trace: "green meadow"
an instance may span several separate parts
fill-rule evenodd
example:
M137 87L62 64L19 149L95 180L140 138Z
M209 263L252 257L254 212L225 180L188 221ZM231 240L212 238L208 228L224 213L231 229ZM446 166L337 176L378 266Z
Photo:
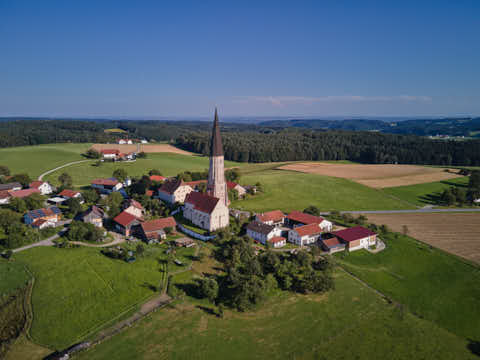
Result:
M17 289L23 288L27 284L31 277L26 270L23 264L16 262L12 261L8 261L0 259L0 298L5 295L10 293Z
M253 312L241 313L226 310L223 318L219 318L205 307L195 305L187 301L154 313L128 329L87 351L78 354L78 359L100 360L105 359L296 359L409 359L475 359L468 349L468 342L431 322L418 318L398 306L389 304L371 290L339 270L336 274L336 289L324 295L297 295L281 292Z

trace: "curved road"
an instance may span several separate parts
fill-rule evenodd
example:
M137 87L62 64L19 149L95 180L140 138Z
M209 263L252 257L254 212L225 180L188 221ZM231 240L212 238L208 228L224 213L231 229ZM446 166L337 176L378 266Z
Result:
M86 162L91 161L93 160L90 159L86 160L82 160L68 163L55 168L48 171L38 176L38 180L41 181L42 181L43 177L51 173L68 166L76 164Z

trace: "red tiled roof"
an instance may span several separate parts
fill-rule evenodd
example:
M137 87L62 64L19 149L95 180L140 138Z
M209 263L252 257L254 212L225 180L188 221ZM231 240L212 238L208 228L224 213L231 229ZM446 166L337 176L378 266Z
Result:
M45 219L38 219L36 220L32 223L33 228L34 227L39 227L45 223L49 221Z
M117 155L120 154L120 151L116 149L104 149L99 151L104 155L109 154L113 154Z
M133 199L131 199L127 201L127 206L128 204L127 208L131 206L132 206L138 209L143 210L143 206L137 201Z
M286 216L279 210L276 210L272 211L260 214L257 214L258 218L261 222L274 221L272 222L282 221L282 219Z
M159 190L160 191L164 192L171 195L172 194L181 186L189 185L187 184L181 180L177 179L171 179L173 180L169 180L164 183Z
M38 189L44 182L42 181L34 181L29 184L29 188L34 188Z
M310 235L320 234L322 231L318 223L314 223L306 225L297 227L293 230L296 231L301 237L305 236Z
M339 238L346 242L349 242L361 239L370 236L376 235L377 234L368 229L361 226L356 226L354 227L345 229L337 231L332 233L333 234Z
M28 188L30 189L24 189L15 191L11 191L9 192L12 197L18 198L22 198L27 197L35 193L39 193L41 192L37 189L32 189Z
M206 213L211 214L219 201L219 199L215 197L205 194L198 192L191 192L186 196L185 203L190 203L193 205L194 209Z
M157 181L155 182L165 181L167 178L163 176L159 175L151 175L150 178L151 181Z
M277 237L274 237L268 240L270 242L274 244L277 243L284 241L286 241L286 238L279 236L275 236Z
M118 180L108 179L96 179L92 181L91 184L100 185L114 186L118 184L119 183Z
M123 226L124 227L126 227L130 225L135 221L138 221L139 219L133 215L130 214L130 213L123 211L113 219L115 222Z
M339 238L334 237L332 238L322 240L323 244L330 248L338 246L343 245L338 239Z
M0 193L0 199L5 199L11 197L11 195L9 191L7 190L1 190Z
M297 211L293 211L286 217L290 220L291 220L305 224L310 224L315 223L319 224L320 223L324 220L323 218Z
M146 191L145 195L149 197L152 197L154 192L152 191L154 190L146 190Z
M67 189L65 189L57 195L59 195L59 196L72 198L76 196L80 192Z
M237 183L233 182L227 182L227 185L228 189L232 190L233 189L238 185Z
M175 228L176 226L176 222L174 218L172 217L167 217L169 218L165 218L147 221L141 224L142 229L145 233L155 231L162 230L167 227L170 227Z

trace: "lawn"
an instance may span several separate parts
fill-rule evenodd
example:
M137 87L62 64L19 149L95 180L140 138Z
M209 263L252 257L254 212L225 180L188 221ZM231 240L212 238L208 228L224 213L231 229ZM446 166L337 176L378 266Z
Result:
M436 205L439 197L444 190L452 186L464 187L468 185L469 177L462 177L443 181L412 185L387 188L382 189L384 192L391 195L418 206L423 206L432 204Z
M50 174L45 178L54 185L58 185L58 177L62 172L66 172L72 176L76 188L89 185L94 178L111 177L114 171L119 168L125 169L130 176L140 176L146 174L152 169L159 169L164 176L173 176L183 171L201 171L209 168L209 158L200 156L191 156L168 153L150 153L146 159L138 159L134 162L115 162L117 163L108 162L104 163L100 166L95 166L91 163L86 163L76 164ZM241 166L244 164L225 161L225 167L236 167Z
M80 155L85 152L91 145L86 143L69 143L65 144L54 144L31 146L6 148L0 149L0 165L5 165L9 167L12 174L19 173L26 173L35 178L42 173L46 171L67 163L85 159Z
M407 237L401 236L396 238L392 235L386 239L387 249L377 254L371 254L364 250L354 252L344 257L342 253L335 255L340 264L375 288L384 293L396 301L406 305L409 310L428 320L436 323L442 327L459 336L476 340L480 339L480 274L480 268L466 263L454 256Z
M254 184L259 181L262 185L264 192L256 195L246 200L235 201L232 206L252 211L259 212L277 209L285 211L302 210L310 205L316 205L321 211L338 210L389 210L414 208L403 201L394 199L378 190L370 188L346 179L296 172L277 170L262 171L243 176L240 182L244 184Z
M0 298L4 295L8 294L12 292L17 289L23 288L30 279L31 277L26 270L23 264L17 262L9 261L4 260L0 259Z
M197 306L189 302L180 302L173 308L166 308L151 315L132 327L89 350L78 355L79 359L99 360L104 359L261 359L437 359L475 359L467 347L468 342L430 322L414 316L400 307L386 303L372 291L341 271L336 274L336 289L326 295L297 295L281 293L254 312L242 313L226 311L223 320L212 314L205 307ZM187 276L179 280L189 281Z
M14 255L18 262L26 264L35 276L35 284L32 299L34 318L30 334L37 343L53 348L62 349L78 341L122 313L130 309L155 293L154 289L162 280L162 260L167 258L165 254L166 245L146 246L145 256L130 264L123 261L110 259L100 253L99 249L83 247L72 249L63 249L39 247ZM184 250L177 250L177 257L186 262L191 261L190 254L193 249Z

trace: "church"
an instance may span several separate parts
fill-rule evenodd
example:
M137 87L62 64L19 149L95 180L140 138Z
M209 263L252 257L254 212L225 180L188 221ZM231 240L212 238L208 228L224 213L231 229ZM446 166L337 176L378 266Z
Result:
M214 121L210 147L210 158L208 180L206 193L197 192L193 191L186 195L184 205L183 216L197 226L208 231L213 231L229 226L228 194L224 172L224 156L219 124L217 109L215 109Z

